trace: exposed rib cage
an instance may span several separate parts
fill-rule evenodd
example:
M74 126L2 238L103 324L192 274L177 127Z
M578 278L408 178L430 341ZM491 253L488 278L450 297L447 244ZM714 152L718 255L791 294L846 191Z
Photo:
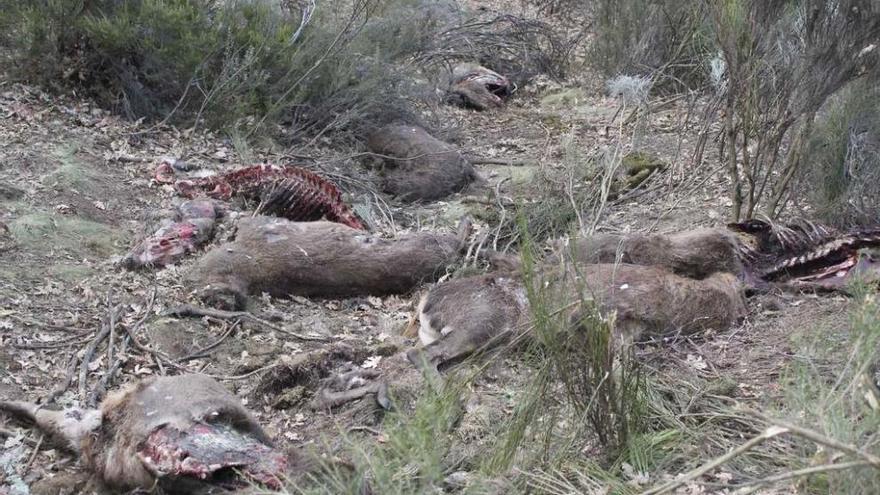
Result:
M865 248L880 246L880 231L862 231L848 234L823 242L796 256L785 258L763 271L763 278L772 278L783 272L824 260L830 260L850 257L856 255L858 250Z
M174 182L175 188L181 195L191 198L204 194L212 198L224 200L237 196L260 203L258 212L275 215L295 221L314 221L325 217L329 220L347 225L353 228L364 230L366 226L362 222L343 200L341 192L335 184L308 170L298 167L267 164L260 164L233 171L222 175Z
M754 240L741 247L740 252L745 262L756 270L759 278L769 280L820 272L825 268L830 268L838 264L850 266L855 262L846 263L845 260L856 260L860 249L880 246L880 229L861 230L845 233L837 232L827 227L810 223L790 225L774 225L758 220L749 220L743 223L729 225L733 230L747 234Z

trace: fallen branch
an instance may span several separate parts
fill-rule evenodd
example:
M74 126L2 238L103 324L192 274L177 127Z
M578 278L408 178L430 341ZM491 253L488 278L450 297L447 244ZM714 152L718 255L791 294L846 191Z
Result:
M187 317L208 317L222 320L235 319L242 319L250 321L283 334L305 341L310 341L327 342L327 338L315 336L307 336L287 330L257 317L250 313L245 311L228 311L206 308L202 308L191 305L182 305L167 310L163 312L163 316Z
M509 160L486 158L477 157L475 158L468 158L471 164L487 165L492 164L496 165L513 166L525 166L530 163L526 161L516 160Z
M848 453L863 459L873 467L880 469L880 458L874 455L864 451L854 446L826 436L812 430L779 420L766 419L762 416L759 416L780 428L784 428L792 433L817 443L836 450Z
M710 461L658 487L655 487L641 493L641 495L657 495L670 492L678 487L703 475L761 444L767 440L789 432L787 428L776 426L770 426L759 435L739 446L729 452Z
M156 297L156 290L154 287L148 300L144 314L141 319L136 322L130 331L126 330L126 334L122 343L122 350L116 353L116 359L102 379L100 383L93 389L89 399L89 405L92 406L99 402L112 382L126 360L123 355L129 344L152 313Z
M24 465L20 474L23 478L27 474L34 462L39 452L45 438L45 434L40 434L32 453L25 465Z
M868 461L849 461L851 462L836 463L819 465L791 471L764 478L735 485L731 485L731 487L742 488L735 491L736 495L746 495L754 492L760 489L764 486L783 481L795 479L815 474L847 470L861 467L872 466Z
M44 405L52 404L56 399L66 392L71 385L78 361L76 354L73 354L69 361L64 380L58 384L58 386L50 392L47 396L41 403Z
M20 435L20 433L10 430L4 428L0 428L0 437L9 438L14 438ZM28 438L22 438L23 443L29 446L36 446L38 442Z
M192 360L207 357L210 353L210 352L221 344L233 333L240 323L240 321L237 321L227 327L221 337L214 342L187 355L178 359L179 364Z
M103 325L101 330L86 348L80 366L78 388L79 386L79 396L81 401L86 401L86 387L89 370L88 368L100 344L109 337L113 327L110 322L115 320L122 311L123 305L120 304L111 309L107 322Z

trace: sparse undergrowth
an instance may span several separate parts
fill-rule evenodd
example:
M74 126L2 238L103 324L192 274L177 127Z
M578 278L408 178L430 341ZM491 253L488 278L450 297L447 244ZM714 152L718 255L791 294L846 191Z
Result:
M428 10L419 9L409 0L361 0L336 4L321 2L317 8L304 2L302 11L291 11L267 0L238 0L230 2L203 0L141 0L129 2L97 1L5 1L0 4L0 23L15 75L51 88L76 88L132 118L162 119L181 124L204 123L210 127L242 132L248 136L264 130L275 135L274 125L284 123L293 137L356 129L367 121L398 116L408 111L401 84L404 68L396 64L418 50L433 31L434 20Z
M675 365L664 348L615 349L613 321L590 311L573 327L569 317L571 305L560 307L560 298L535 275L529 254L523 259L531 304L531 344L512 346L489 358L510 360L531 371L515 392L504 420L483 426L481 448L463 458L454 451L469 391L487 362L473 361L464 370L449 376L444 387L426 386L414 407L385 417L382 443L365 443L348 436L343 456L353 461L354 470L329 469L292 493L360 493L367 485L376 493L462 493L617 494L704 493L757 493L871 494L880 481L880 473L871 463L880 453L877 430L880 425L880 394L875 383L880 341L880 307L872 290L855 288L850 324L844 328L806 328L790 337L797 358L781 370L781 392L752 401L738 399L739 384L729 379L707 377L699 367ZM581 300L580 307L592 307L589 300Z

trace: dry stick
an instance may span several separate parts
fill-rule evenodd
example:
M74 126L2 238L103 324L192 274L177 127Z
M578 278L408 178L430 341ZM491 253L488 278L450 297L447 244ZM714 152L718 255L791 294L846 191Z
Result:
M206 308L201 308L191 305L182 305L162 312L164 316L188 317L209 317L224 320L235 318L248 320L280 333L305 341L315 341L324 342L329 340L323 337L308 336L293 332L285 329L259 318L248 312L242 311L233 312Z
M97 386L93 390L89 399L89 405L97 404L98 400L103 396L125 361L122 357L117 357L116 360ZM123 353L125 352L125 348L150 316L154 305L157 291L154 287L148 300L143 317L136 322L130 331L126 330L126 334L123 343Z
M871 466L871 463L867 461L852 461L848 462L826 464L799 469L756 480L727 486L731 488L743 488L752 487L752 488L736 491L736 495L745 495L758 490L763 486L779 482L798 478L814 474L845 470L861 467Z
M227 339L235 330L240 323L240 321L236 321L226 329L219 339L212 343L185 356L178 359L177 361L181 363L195 359L206 357L211 350L217 347Z
M20 433L10 430L4 428L0 428L0 437L11 438L18 437ZM26 438L22 438L22 442L27 445L34 446L38 443L32 439Z
M510 166L525 166L529 164L529 162L525 161L496 159L477 157L467 160L472 164L483 165L483 164L487 165L490 164Z
M496 232L494 237L493 244L493 250L497 252L497 246L500 235L505 222L506 218L507 211L503 204L502 199L500 195L500 189L503 184L508 180L510 180L510 177L506 177L500 181L496 184L495 193L495 198L498 205L501 210L501 215Z
M107 353L107 366L112 367L114 362L113 358L114 354L115 328L116 322L115 316L112 311L109 317L109 331ZM107 307L112 307L112 291L108 291L107 298Z
M88 332L83 333L85 329L68 326L51 324L18 316L14 314L8 314L6 316L27 325L39 326L47 330L51 330L69 332L76 332L83 335Z
M213 378L217 380L226 381L233 381L246 379L266 371L282 366L282 363L273 363L273 364L262 367L241 375L235 375L231 376L223 375L215 375L203 373L206 376Z
M645 491L640 495L656 495L667 493L684 484L695 479L759 445L767 440L791 431L786 428L775 426L770 426L759 435L753 438L725 454L714 459L663 485Z
M81 339L85 335L77 335L71 337L48 343L40 344L12 344L12 347L18 349L32 350L45 349L57 349L70 347L84 344L90 341L92 338ZM75 340L80 338L81 340Z
M854 446L826 436L815 431L782 421L778 420L765 419L761 414L756 415L770 422L778 428L788 430L797 435L830 448L848 453L863 459L875 468L880 468L880 458L870 453L864 451Z
M98 334L87 347L80 365L78 388L79 388L79 396L81 401L86 401L86 392L87 378L89 370L88 368L98 347L109 335L111 330L109 320L105 327L104 325ZM112 313L121 312L123 305L118 306L110 310L110 319L112 319Z
M54 389L48 395L41 403L45 405L53 403L56 399L66 392L72 382L78 360L75 352L71 356L66 372L65 379Z
M39 452L43 442L45 438L45 434L41 433L39 438L34 447L33 451L26 464L24 465L20 475L23 477L27 474L30 468L33 464Z

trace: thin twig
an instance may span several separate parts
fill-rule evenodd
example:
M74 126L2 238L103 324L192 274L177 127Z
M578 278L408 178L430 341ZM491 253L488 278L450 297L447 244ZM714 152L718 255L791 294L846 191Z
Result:
M217 380L228 381L233 381L246 379L269 370L282 366L282 363L273 363L273 364L262 367L241 375L232 375L234 376L205 374L207 376L213 378Z
M78 360L76 353L72 353L69 361L64 380L58 384L56 388L52 390L42 402L43 405L47 405L52 403L59 397L67 391L71 384L76 371Z
M763 486L820 473L853 469L855 468L871 466L871 462L864 461L855 461L818 465L782 473L764 478L735 485L729 485L730 488L742 488L754 486L753 488L745 490L737 490L736 495L745 495L758 490Z
M33 451L26 464L24 465L20 475L23 477L27 474L34 462L39 452L43 442L45 438L45 434L41 433L34 447Z
M472 164L481 165L485 164L486 165L493 164L497 165L514 166L525 166L530 163L526 161L510 160L496 159L476 157L477 158L468 158L468 161Z
M660 486L645 491L640 495L657 495L670 492L676 488L703 475L704 474L726 463L732 459L754 448L767 440L788 432L790 431L786 428L775 426L770 426L760 434L725 454L714 459Z
M114 356L115 334L116 318L112 310L109 319L109 331L107 353L107 366L112 367L114 362L113 358ZM107 298L107 307L112 307L112 291L108 291Z
M0 428L0 437L10 438L14 438L22 434L21 433L10 430L4 428ZM22 438L22 442L27 445L32 446L36 446L37 442L29 438Z
M103 326L101 330L87 347L86 347L82 361L80 364L79 381L78 385L79 389L79 396L81 401L86 401L86 388L89 369L88 369L98 347L103 341L107 339L111 331L110 320L112 320L114 312L118 316L124 306L120 304L111 309L107 324Z
M127 345L133 340L137 333L152 313L156 297L157 289L154 287L148 299L143 316L132 326L131 330L126 329L126 334L122 344L122 350L116 354L116 359L102 379L100 383L93 389L89 399L89 405L93 406L102 398L126 360L123 356L127 349Z
M780 420L768 419L764 418L762 414L758 416L781 428L788 430L792 433L812 441L833 449L851 454L855 456L860 457L876 468L880 468L880 458L870 453L864 451L854 446L826 436L815 431Z
M244 311L228 311L205 308L201 308L191 305L182 305L167 310L162 314L165 316L188 317L208 317L222 320L235 319L243 319L248 320L280 333L305 341L315 341L324 342L328 340L327 338L315 336L308 336L293 332L275 325Z
M181 363L195 359L206 357L210 351L214 349L224 342L235 330L240 323L240 321L236 321L228 327L218 340L187 355L178 359L178 362Z

